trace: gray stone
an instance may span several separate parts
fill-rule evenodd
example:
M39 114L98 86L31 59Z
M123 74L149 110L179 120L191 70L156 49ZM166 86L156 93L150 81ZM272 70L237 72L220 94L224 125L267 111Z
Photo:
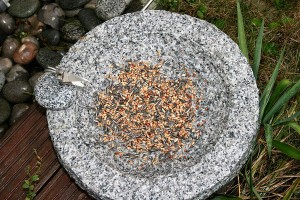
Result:
M12 109L11 114L9 118L9 125L12 125L13 124L22 117L23 114L29 109L30 105L25 103L21 103L19 104L15 104Z
M78 9L70 10L65 10L65 13L66 17L73 17L77 16L81 9L82 8L76 8Z
M3 57L6 57L12 59L13 57L13 55L15 51L21 44L16 38L8 37L4 42L2 48L2 53Z
M51 3L51 4L46 5L41 8L38 13L38 19L42 22L52 27L53 28L58 30L64 23L65 14L63 10L55 3Z
M42 40L48 44L48 45L55 46L59 44L60 40L60 32L58 30L52 29L45 29L41 34Z
M15 65L14 65L10 71L6 74L6 81L9 82L16 80L22 81L20 80L27 81L28 81L29 77L29 74L27 70L22 66L18 64L17 64Z
M63 9L68 10L72 10L80 7L84 5L90 1L88 0L57 0L58 3Z
M118 16L122 14L126 7L127 3L125 0L97 0L96 9L96 13L98 17L104 20L108 20L114 17Z
M0 92L1 92L3 85L4 87L5 81L5 75L0 69Z
M0 71L1 71L5 74L9 72L13 65L12 61L11 60L11 59L3 57L0 57Z
M9 102L4 99L0 97L0 109L1 113L0 118L0 124L4 123L9 117L11 112L11 108Z
M25 18L30 16L34 14L37 9L38 9L40 4L39 1L40 0L14 0L10 1L10 6L8 9L8 13L13 16L16 17L21 18Z
M33 89L28 82L29 81L21 81L15 80L17 81L12 81L5 84L2 90L3 95L5 99L12 103L22 103L30 99L33 91Z
M79 15L78 17L81 23L86 29L86 30L90 31L91 30L101 23L100 19L97 16L94 9L83 8L79 13Z
M29 42L34 43L39 49L40 45L40 44L36 37L34 36L28 35L30 36L23 37L21 40L22 43Z
M96 9L96 1L98 0L92 0L90 1L86 4L85 4L84 8L87 8Z
M62 58L62 56L54 51L53 51L46 47L42 48L41 48L37 55L36 59L37 61L40 65L42 67L45 69L49 67L53 67L55 68L60 62Z
M34 75L30 77L29 82L32 87L33 88L34 88L40 76L44 74L44 72L38 72L34 74Z
M4 123L0 125L0 138L4 136L5 132L7 131L9 127L7 123Z
M129 3L125 11L125 13L129 13L138 11L142 11L140 10L150 1L148 0L133 0L135 1L131 1L131 3ZM153 1L149 6L149 7L146 9L151 10L159 9L157 2L158 1Z
M71 48L59 64L58 69L65 71L90 80L83 88L76 87L73 95L55 92L57 87L64 87L52 76L52 82L42 78L38 81L35 92L39 97L36 101L48 107L47 114L49 131L55 148L61 163L69 174L84 189L92 196L99 199L205 199L235 177L250 155L257 134L259 107L258 91L253 73L250 66L237 45L225 34L208 22L185 15L158 10L126 14L105 22L91 31ZM127 157L117 158L109 145L104 144L99 141L99 134L106 134L94 121L97 113L93 108L97 102L96 95L101 91L105 91L109 85L113 85L115 81L107 82L107 76L115 76L128 65L128 60L135 61L147 61L152 64L161 63L160 72L169 79L187 78L187 72L194 72L193 84L197 89L197 95L203 96L203 100L200 104L193 98L194 103L198 106L195 118L195 126L206 120L205 124L199 128L201 135L195 142L194 146L188 149L185 160L171 159L162 160L154 166L150 164L143 169L136 161L133 166L126 162ZM126 149L116 140L117 149ZM132 158L138 162L143 154L137 153L138 158ZM65 103L57 106L56 102L65 102L66 98L70 104ZM57 101L48 101L53 98Z
M79 20L73 20L73 21L66 23L61 29L63 39L70 42L75 42L81 38L85 33L85 29L84 28L80 22Z
M0 29L2 29L2 31L3 31L7 34L12 34L16 28L15 23L15 21L13 17L12 17L8 14L4 12L5 13L0 13Z

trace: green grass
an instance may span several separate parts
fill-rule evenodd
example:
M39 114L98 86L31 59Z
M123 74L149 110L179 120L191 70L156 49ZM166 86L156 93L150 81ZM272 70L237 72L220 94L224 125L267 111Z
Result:
M232 0L159 0L164 8L171 11L189 15L203 19L214 24L232 38L240 47L243 54L247 57L252 68L260 91L260 119L261 125L256 144L251 158L237 177L231 182L230 187L223 188L221 192L217 192L211 199L285 199L300 199L300 127L299 123L300 111L300 83L299 79L300 59L300 1L296 0L242 0L238 1Z

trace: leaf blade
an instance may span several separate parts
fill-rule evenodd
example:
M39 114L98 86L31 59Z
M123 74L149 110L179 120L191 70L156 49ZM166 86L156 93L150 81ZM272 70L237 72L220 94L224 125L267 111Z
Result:
M257 79L258 75L259 67L261 59L262 45L263 38L264 26L264 20L262 20L262 21L259 32L257 39L255 48L254 52L253 65L252 67L255 78Z
M265 137L266 139L267 147L269 158L271 157L271 153L273 145L272 146L273 138L273 130L271 125L270 124L266 124L264 125L265 129Z
M237 12L238 28L238 36L239 46L243 54L247 59L249 62L249 58L247 44L245 30L244 25L243 18L240 6L239 0L237 0Z
M282 142L275 140L273 140L273 146L280 151L286 155L297 160L300 160L300 150L299 150L292 146Z

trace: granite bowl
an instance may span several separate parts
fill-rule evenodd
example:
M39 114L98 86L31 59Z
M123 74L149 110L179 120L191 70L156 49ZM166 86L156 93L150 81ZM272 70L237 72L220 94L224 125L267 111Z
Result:
M250 67L236 44L225 34L209 23L186 15L181 15L164 11L145 11L128 14L114 18L95 28L73 46L62 60L58 68L66 72L71 73L90 80L83 88L59 84L54 74L47 73L40 78L35 89L36 99L41 105L47 108L47 116L51 138L61 163L78 184L92 196L99 199L204 199L235 177L249 156L256 136L258 124L258 90ZM198 121L207 121L201 129L201 136L187 154L187 160L168 160L152 167L141 169L134 165L129 165L123 160L115 160L112 150L99 142L99 135L101 131L95 122L96 111L94 109L97 93L108 87L106 76L110 74L117 74L130 62L146 61L152 64L163 63L161 70L169 79L176 79L184 77L184 69L196 74L195 79L195 86L204 97L196 116Z

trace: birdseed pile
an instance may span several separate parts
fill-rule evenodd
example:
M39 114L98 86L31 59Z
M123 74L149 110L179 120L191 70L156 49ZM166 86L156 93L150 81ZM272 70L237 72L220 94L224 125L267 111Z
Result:
M186 159L186 154L201 134L199 127L203 125L203 122L197 123L195 115L200 105L202 98L197 95L197 88L194 86L193 79L197 74L191 74L185 69L185 77L175 80L167 78L161 71L162 63L151 65L145 62L130 62L115 76L108 76L114 83L98 94L97 105L97 116L96 121L98 126L102 128L100 136L100 140L103 144L108 145L113 152L115 159L126 159L127 163L135 165L142 169L147 166L153 166L165 161L174 159L181 160Z

